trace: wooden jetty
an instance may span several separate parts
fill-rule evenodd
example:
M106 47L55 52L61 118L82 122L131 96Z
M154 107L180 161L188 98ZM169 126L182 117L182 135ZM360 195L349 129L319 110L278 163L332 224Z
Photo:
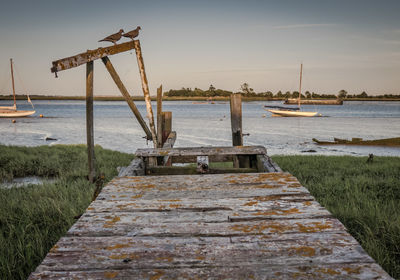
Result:
M316 201L292 174L281 172L248 173L153 176L127 176L114 178L90 205L82 216L51 250L29 279L322 279L391 279L389 275L367 254L341 223ZM135 165L145 169L151 167L150 157L169 156L174 162L174 157L189 160L199 153L212 158L213 148L203 148L189 154L181 149L169 149L141 150L138 158L143 163ZM221 156L232 156L232 151L241 147L218 150ZM248 153L251 149L239 155L257 159L257 155ZM264 165L268 169L272 165Z

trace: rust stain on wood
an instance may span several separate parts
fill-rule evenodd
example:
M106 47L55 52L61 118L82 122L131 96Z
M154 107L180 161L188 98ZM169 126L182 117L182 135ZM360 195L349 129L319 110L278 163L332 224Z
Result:
M132 279L342 279L392 279L363 250L354 238L350 236L342 224L317 202L295 177L287 173L272 173L264 174L251 173L243 174L190 175L139 177L117 177L107 185L83 215L49 252L39 267L31 274L29 279Z

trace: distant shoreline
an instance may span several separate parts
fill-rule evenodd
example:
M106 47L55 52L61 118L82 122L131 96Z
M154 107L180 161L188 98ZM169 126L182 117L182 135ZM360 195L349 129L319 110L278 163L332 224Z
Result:
M168 97L164 96L162 101L210 101L208 102L217 101L230 101L229 97L213 97L211 101L209 97ZM84 100L87 98L84 96L62 96L34 95L30 95L30 100ZM370 97L366 98L346 98L342 101L400 101L400 98ZM256 97L244 97L243 95L242 100L245 101L283 101L287 98L278 98ZM94 101L124 101L125 99L121 96L94 96ZM10 95L0 95L0 100L13 100L13 97ZM132 96L132 101L144 101L144 97L138 96ZM26 95L16 95L17 100L26 100ZM322 100L327 98L314 98L311 100ZM151 101L156 101L156 97L155 96L151 97Z

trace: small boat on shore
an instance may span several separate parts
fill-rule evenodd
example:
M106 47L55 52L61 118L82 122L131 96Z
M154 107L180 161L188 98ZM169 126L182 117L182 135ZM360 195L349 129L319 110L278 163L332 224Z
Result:
M11 118L24 117L32 115L37 111L31 110L17 110L16 98L14 80L13 62L11 58L10 60L11 68L12 88L13 92L14 104L13 106L0 106L0 117L7 118ZM27 95L28 101L32 106L33 108L33 105L29 97Z

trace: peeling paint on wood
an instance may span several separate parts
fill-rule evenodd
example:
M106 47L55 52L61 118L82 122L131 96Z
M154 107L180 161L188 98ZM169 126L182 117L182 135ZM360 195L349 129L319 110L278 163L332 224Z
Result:
M135 41L130 41L125 43L119 44L112 46L103 48L99 48L94 50L87 50L86 52L73 56L54 61L53 60L52 65L51 71L52 73L73 68L91 61L104 57L133 49L135 46Z
M354 238L348 234L344 226L314 199L295 177L287 173L251 173L247 174L235 174L160 176L117 177L110 182L82 216L51 250L38 268L30 275L31 279L223 279L391 279L387 273L369 257Z

